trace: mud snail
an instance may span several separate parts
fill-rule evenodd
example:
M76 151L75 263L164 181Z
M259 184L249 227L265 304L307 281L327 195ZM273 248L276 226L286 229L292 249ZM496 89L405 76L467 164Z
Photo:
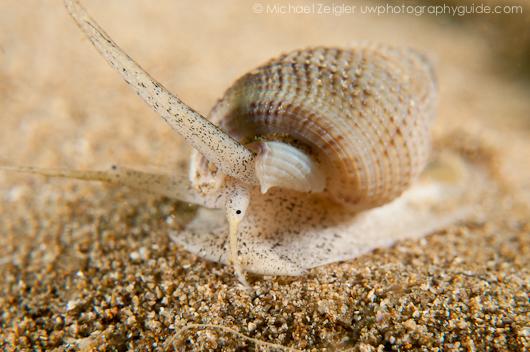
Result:
M6 166L1 169L44 175L110 182L200 205L195 217L182 232L171 234L174 240L188 250L210 260L232 265L239 280L246 285L245 272L269 275L300 275L309 268L352 258L378 247L388 246L401 239L420 237L462 217L468 208L457 203L464 193L465 167L455 160L445 163L451 173L422 172L429 158L431 125L436 101L436 88L432 67L424 56L411 49L364 43L345 49L323 47L294 51L272 60L237 80L213 108L207 120L156 81L118 47L76 0L65 0L66 7L78 25L101 54L146 103L194 148L190 162L189 175L155 174L115 166L109 171L88 171Z

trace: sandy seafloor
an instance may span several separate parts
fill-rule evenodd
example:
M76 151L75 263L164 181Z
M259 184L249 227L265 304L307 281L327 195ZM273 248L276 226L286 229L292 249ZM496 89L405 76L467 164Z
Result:
M401 242L388 249L380 249L354 260L314 269L307 276L296 278L252 278L253 291L241 290L230 268L204 261L172 244L167 234L180 228L194 212L188 205L107 185L0 173L0 347L5 350L240 350L266 350L226 329L181 328L192 323L218 324L260 340L303 350L367 350L522 351L530 347L529 289L530 247L530 83L503 71L525 63L508 61L482 31L449 17L290 15L259 15L252 12L252 2L218 1L196 3L171 1L85 1L90 12L123 48L180 97L204 114L235 78L279 53L309 45L350 46L355 40L366 39L413 46L427 53L436 63L440 89L439 113L433 131L436 149L451 148L481 161L496 183L483 196L484 215L449 226L421 240ZM183 167L190 149L139 100L98 55L74 25L60 2L1 0L0 11L0 162L10 164L103 169L114 163L132 166L152 165L170 170ZM513 21L528 21L529 7L524 17L513 17Z

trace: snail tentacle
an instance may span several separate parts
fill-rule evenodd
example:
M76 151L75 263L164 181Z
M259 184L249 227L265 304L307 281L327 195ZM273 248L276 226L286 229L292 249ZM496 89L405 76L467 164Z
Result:
M236 182L230 182L229 180L226 190L226 194L225 211L229 227L229 236L228 236L230 252L230 260L233 266L235 273L239 280L244 286L248 287L250 286L246 280L245 275L244 267L240 260L238 239L239 227L245 217L250 201L250 192L247 187Z
M219 208L223 207L223 198L215 196L214 194L202 195L195 190L186 176L166 175L140 171L113 165L110 170L103 171L87 170L58 169L52 168L41 168L25 166L0 166L0 170L36 174L44 176L57 177L91 181L99 181L116 184L123 185L142 192L165 196L174 199L210 208Z
M183 102L154 79L120 48L88 14L84 8L75 0L65 0L66 7L73 18L95 47L107 61L151 108L156 112L176 131L184 137L184 139L226 174L248 183L256 183L253 165L254 154L252 152Z

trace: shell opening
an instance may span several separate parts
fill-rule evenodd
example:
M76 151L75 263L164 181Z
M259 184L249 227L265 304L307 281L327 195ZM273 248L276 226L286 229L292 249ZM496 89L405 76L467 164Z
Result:
M262 193L266 193L271 187L279 187L301 192L322 192L326 185L326 177L319 164L305 153L298 149L288 144L274 141L260 142L258 155L255 160L255 169Z

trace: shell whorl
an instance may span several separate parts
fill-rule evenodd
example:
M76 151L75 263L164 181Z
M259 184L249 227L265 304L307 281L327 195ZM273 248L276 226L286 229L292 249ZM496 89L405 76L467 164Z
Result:
M433 114L436 92L432 70L427 60L414 50L380 45L363 44L348 50L332 48L317 48L295 51L272 60L240 78L214 107L209 119L242 143L251 143L257 140L280 140L302 147L323 164L328 181L326 190L333 199L348 206L360 210L380 205L389 201L401 194L424 167L430 147L429 129Z

